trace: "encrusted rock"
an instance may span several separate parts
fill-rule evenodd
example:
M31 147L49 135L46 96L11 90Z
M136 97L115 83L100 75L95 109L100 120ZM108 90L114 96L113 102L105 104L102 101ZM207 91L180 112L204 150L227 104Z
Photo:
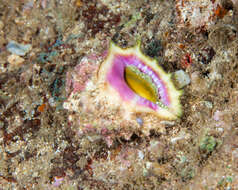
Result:
M25 44L27 45L21 44L20 44L14 41L10 41L7 46L7 50L13 54L20 55L18 56L23 56L30 51L32 47L31 46L30 44Z
M24 59L17 55L13 54L11 54L10 56L9 54L7 61L13 66L20 66L24 61Z
M190 83L190 79L188 74L182 70L177 70L179 71L174 72L173 77L175 81L177 87L180 89L184 87Z

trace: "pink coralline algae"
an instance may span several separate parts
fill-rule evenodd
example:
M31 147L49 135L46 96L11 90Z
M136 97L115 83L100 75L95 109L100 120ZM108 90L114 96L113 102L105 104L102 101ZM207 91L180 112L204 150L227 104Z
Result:
M60 186L63 182L64 181L64 177L56 177L58 176L54 177L54 179L53 186L56 187Z
M93 74L97 69L99 67L96 65L98 56L91 56L89 57L84 57L78 65L76 66L75 67L73 71L68 71L66 75L66 92L68 95L71 91L74 93L78 92L79 93L83 90L84 90L86 83L88 80Z

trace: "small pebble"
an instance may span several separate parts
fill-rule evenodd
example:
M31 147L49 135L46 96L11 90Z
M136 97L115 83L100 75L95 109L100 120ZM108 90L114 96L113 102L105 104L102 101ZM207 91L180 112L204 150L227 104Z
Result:
M23 56L31 50L32 46L29 44L23 45L25 44L20 44L14 41L10 41L7 46L7 50L13 54L20 55L18 56Z
M0 121L0 128L1 130L4 126L4 122L2 121Z
M20 66L24 61L24 59L17 55L13 54L12 54L8 56L7 60L11 65L16 66Z
M2 30L4 26L4 24L0 19L0 30Z
M213 107L213 106L212 102L208 101L204 101L205 106L210 109L214 108Z
M137 117L136 119L137 123L141 126L143 125L143 121L142 118Z
M190 83L190 79L188 74L182 70L179 70L173 73L173 77L175 81L177 87L180 89L184 87Z
M144 158L144 153L142 151L138 151L138 156L140 160L143 160Z

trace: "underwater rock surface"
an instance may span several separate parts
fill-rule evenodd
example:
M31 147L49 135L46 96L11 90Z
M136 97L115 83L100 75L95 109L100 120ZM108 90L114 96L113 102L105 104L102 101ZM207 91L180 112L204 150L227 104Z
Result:
M91 0L22 0L20 1L1 1L0 6L0 163L0 189L8 189L21 190L25 189L80 190L84 189L97 190L131 190L135 189L156 190L204 189L211 190L238 189L238 146L237 124L238 120L238 42L237 37L238 23L237 0L199 0L151 1L139 0L135 1ZM174 77L178 104L170 103L172 95L167 92L170 81L167 73L177 73ZM108 55L113 55L121 70L113 70ZM185 85L182 96L178 95L178 89ZM137 39L141 39L141 47L135 46ZM113 48L108 45L111 40L115 43ZM182 116L178 105L184 110ZM130 49L132 55L126 55ZM163 68L165 75L159 68ZM155 66L146 65L145 62Z

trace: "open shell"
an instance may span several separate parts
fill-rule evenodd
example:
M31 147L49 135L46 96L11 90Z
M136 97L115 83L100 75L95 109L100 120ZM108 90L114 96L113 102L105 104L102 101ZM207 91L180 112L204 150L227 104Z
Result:
M150 113L164 119L173 120L181 116L182 114L182 107L179 99L183 91L176 89L171 79L171 75L166 73L158 64L156 60L149 57L143 54L140 48L140 43L133 47L122 49L112 42L111 41L108 54L106 58L102 63L98 72L98 81L101 86L101 91L111 104L119 104L124 107L126 111L136 113Z

